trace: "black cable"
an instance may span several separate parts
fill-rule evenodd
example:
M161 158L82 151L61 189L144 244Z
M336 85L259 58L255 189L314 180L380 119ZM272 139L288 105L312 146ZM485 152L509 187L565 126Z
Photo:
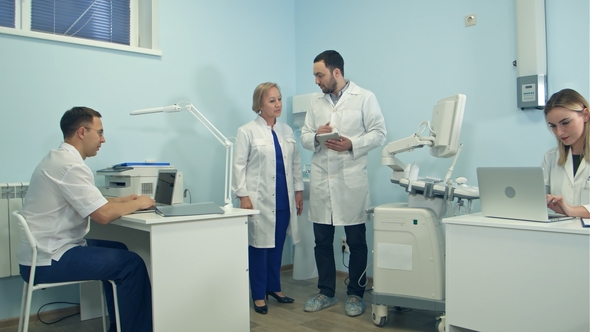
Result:
M38 309L37 313L37 317L40 322L46 325L49 325L54 324L63 320L70 317L80 314L80 310L76 313L63 317L55 321L51 322L46 322L41 319L40 314L42 309L46 306L54 304L67 304L80 305L80 303L62 302L50 302L43 305Z
M345 254L344 256L345 252L345 245L342 245L342 262L344 266L344 267L348 269L348 267L345 263L344 258Z
M342 250L342 263L347 270L348 268L348 267L345 262L344 258L345 254L345 245L340 246L342 247L341 252ZM346 277L344 280L345 287L346 286L348 286L349 281L349 277Z
M192 203L192 195L189 189L185 189L183 193L183 196L186 197L187 197L187 193L189 197L189 203Z

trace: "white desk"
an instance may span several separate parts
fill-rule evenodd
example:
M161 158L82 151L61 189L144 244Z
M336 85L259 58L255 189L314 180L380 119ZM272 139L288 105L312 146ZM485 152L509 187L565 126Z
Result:
M590 331L590 229L582 227L579 218L550 224L481 217L480 213L443 219L446 226L446 332L463 331L467 329L478 331L585 331Z
M226 214L177 217L162 217L153 213L136 214L125 216L104 227L94 223L87 238L108 239L125 243L131 251L137 252L144 260L150 272L152 286L154 331L250 331L248 264L247 216L260 211L235 208Z

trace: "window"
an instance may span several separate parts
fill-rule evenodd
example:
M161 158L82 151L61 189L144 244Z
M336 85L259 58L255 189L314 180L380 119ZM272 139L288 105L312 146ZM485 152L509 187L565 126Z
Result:
M158 46L156 23L157 5L158 0L0 0L0 33L14 34L23 36L113 49L157 55L161 55Z
M14 0L0 0L0 26L5 27L14 28L15 26L15 19L14 15L15 11L15 5Z
M130 45L130 5L129 0L62 0L58 1L32 0L31 7L31 30L65 36L76 37L122 44Z

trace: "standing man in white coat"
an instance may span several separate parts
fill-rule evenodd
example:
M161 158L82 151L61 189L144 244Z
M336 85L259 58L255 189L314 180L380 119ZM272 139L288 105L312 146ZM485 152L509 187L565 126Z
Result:
M307 301L304 306L304 311L312 312L321 310L336 303L335 293L336 273L333 247L335 226L344 226L348 244L350 249L348 296L344 312L349 316L360 316L365 310L364 294L366 279L364 273L367 263L366 224L368 217L365 211L370 204L367 168L368 152L384 143L386 136L384 119L375 95L344 78L344 60L338 52L331 50L320 53L314 60L313 72L316 83L324 93L313 99L302 129L301 139L303 147L314 152L311 163L309 220L313 222L315 242L315 256L319 277L318 284L319 294ZM341 139L330 139L323 145L318 142L317 135L333 132L338 132Z

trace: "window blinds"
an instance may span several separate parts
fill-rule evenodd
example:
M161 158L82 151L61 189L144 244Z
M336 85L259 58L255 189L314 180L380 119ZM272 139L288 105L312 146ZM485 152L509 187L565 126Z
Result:
M59 35L83 38L127 45L130 45L130 7L129 0L31 0L31 30Z
M12 28L15 28L15 0L0 0L0 26Z

